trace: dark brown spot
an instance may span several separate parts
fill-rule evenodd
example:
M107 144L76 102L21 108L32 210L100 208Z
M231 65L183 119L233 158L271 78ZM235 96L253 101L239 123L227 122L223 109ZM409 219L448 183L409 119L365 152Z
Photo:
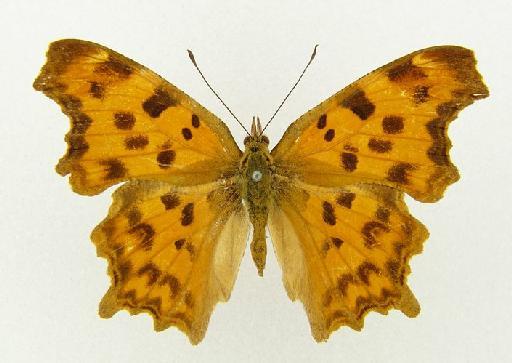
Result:
M332 302L333 299L332 292L328 290L328 291L325 292L322 299L322 304L324 307L328 307Z
M331 239L335 247L339 249L344 242L342 239L336 237L332 237Z
M456 103L450 102L446 102L438 105L436 109L437 114L441 117L446 119L450 119L455 116L460 107Z
M58 101L63 107L69 111L75 111L79 110L82 106L82 103L80 99L74 96L68 95L63 95L59 97Z
M426 102L429 98L429 92L428 94L429 87L420 85L414 88L413 94L413 98L415 103L418 104Z
M386 225L380 222L376 221L369 221L364 224L361 231L365 239L365 246L370 248L377 244L376 237L382 232L388 232L391 230Z
M161 312L161 306L162 302L161 297L155 297L157 298L153 298L146 300L146 305L143 306L143 308L147 309L155 316L160 316Z
M447 165L450 163L448 153L448 145L446 134L446 122L439 118L435 118L437 119L432 120L425 125L429 133L433 140L433 145L428 149L427 154L432 161L438 165Z
M180 200L178 195L177 194L173 192L168 192L170 193L165 194L160 197L161 202L163 203L166 210L168 210L172 209L176 207L180 204Z
M110 55L108 60L99 64L95 69L95 72L108 74L112 75L116 75L122 78L126 78L132 74L133 70L131 66L123 62L123 60Z
M84 134L89 127L92 123L92 119L89 116L82 112L74 112L71 116L72 122L72 126L71 133L74 134Z
M176 155L174 150L165 150L160 152L157 156L157 161L158 163L160 168L166 168L170 167L175 158Z
M191 119L192 125L194 128L198 128L200 126L200 122L199 118L196 114L192 114L192 118Z
M131 136L126 138L125 141L125 148L129 150L142 149L146 146L148 145L149 141L147 136L143 135L139 135L135 136Z
M90 85L89 92L93 98L102 99L104 95L104 86L101 84L97 82L93 81L94 82L90 82Z
M333 129L329 129L324 135L324 139L328 142L332 141L335 136L335 130Z
M181 220L181 224L184 226L188 226L189 225L193 222L194 218L194 205L193 203L189 203L185 205L185 206L182 210Z
M390 291L389 289L383 288L382 287L381 294L382 298L384 301L388 301L392 298L399 298L400 296L400 294L396 292Z
M388 223L389 222L390 210L386 208L379 206L375 213L375 217L379 220L384 223Z
M176 249L179 250L182 248L186 241L185 239L179 239L174 242Z
M195 253L195 249L194 245L189 242L185 244L185 247L186 249L189 253L191 257L194 257Z
M342 165L345 170L350 172L354 171L357 167L358 159L356 154L352 153L343 152L341 155L341 159Z
M135 234L140 240L139 244L140 242L141 247L145 250L149 250L152 248L153 240L155 233L155 232L151 225L150 225L146 223L141 223L129 230L129 234Z
M330 242L329 240L326 240L322 245L321 249L324 256L325 256L331 247Z
M372 263L366 261L361 264L358 268L357 273L359 278L364 284L369 285L369 275L372 271L373 272L377 274L380 274L380 269Z
M184 128L180 131L182 131L183 138L186 140L188 140L192 139L193 135L192 136L192 131L188 128Z
M104 233L108 238L109 240L113 240L112 237L115 231L116 231L116 227L114 221L111 219L106 219L102 224L102 228L101 228Z
M398 183L403 184L407 184L409 183L408 176L408 171L413 170L414 168L411 164L407 163L399 163L389 168L388 173L387 180Z
M322 114L318 120L317 123L317 127L318 129L322 129L326 127L327 119L327 118L326 114Z
M133 227L134 226L140 222L142 218L142 214L141 213L138 209L134 207L127 213L127 217L129 225Z
M138 272L137 271L138 276L141 276L147 274L148 278L147 285L152 285L157 281L161 274L161 272L157 267L157 266L152 263L148 263L141 268L140 268Z
M169 286L171 295L170 293L171 298L177 297L176 296L180 290L180 285L179 281L174 275L170 274L167 274L160 282L160 286L167 285Z
M407 61L402 63L395 66L388 71L388 79L394 82L399 82L407 80L409 81L416 80L427 77L425 73L419 67L412 64L412 58Z
M366 298L362 296L358 296L356 300L355 305L355 310L359 313L356 315L357 319L361 319L362 316L373 307L377 306L377 304L373 303L372 302L369 298Z
M345 296L347 291L348 285L352 283L354 283L354 279L353 275L349 274L345 274L338 278L337 283L337 287L341 294L341 295Z
M400 263L395 260L391 260L386 263L386 268L391 279L396 283L402 282L404 276L403 275Z
M396 253L398 256L402 256L402 252L406 245L404 242L396 242L394 245L394 249Z
M335 214L334 209L331 203L325 201L322 203L323 213L323 218L324 222L330 225L335 225L336 223L336 218Z
M348 108L362 120L366 120L373 114L375 110L375 106L365 95L364 91L360 90L356 90L349 96L342 101L341 104L343 107Z
M402 117L398 116L386 116L385 118L384 116L382 123L383 131L388 134L399 134L397 133L403 132L402 131L404 127L404 120Z
M128 130L132 129L135 123L135 117L132 113L126 112L119 112L114 114L114 120L116 128L123 130Z
M161 88L154 89L154 94L144 101L142 105L144 110L150 117L155 118L159 117L161 113L169 107L177 105L177 101L170 96L167 91Z
M134 289L132 289L130 290L125 292L121 292L120 294L120 298L122 298L128 300L129 305L133 305L132 306L136 304L136 293Z
M351 152L356 153L360 150L358 148L353 146L349 144L345 144L343 148L345 150Z
M118 269L120 280L120 282L122 282L126 281L132 269L132 265L130 261L124 261L119 265Z
M100 166L105 166L104 172L106 173L105 178L111 180L125 177L127 173L127 171L124 165L120 160L116 159L109 159L105 160L99 161Z
M118 272L116 270L112 270L113 278L113 284L114 286L118 286L119 282L120 282L120 278Z
M392 142L387 140L379 140L373 138L369 140L368 145L369 149L377 153L384 153L389 152L392 148Z
M194 304L194 300L192 295L190 291L187 291L184 296L184 301L186 305L190 308L193 308Z
M81 157L89 148L89 146L85 139L82 135L75 135L71 134L66 136L67 142L68 140L68 145L67 156L70 158L76 158L74 159Z
M356 196L355 193L349 192L341 192L338 196L336 200L338 204L346 208L350 209L352 205L352 203Z
M267 145L269 145L269 139L266 135L262 135L260 139L261 141L262 142L266 144Z

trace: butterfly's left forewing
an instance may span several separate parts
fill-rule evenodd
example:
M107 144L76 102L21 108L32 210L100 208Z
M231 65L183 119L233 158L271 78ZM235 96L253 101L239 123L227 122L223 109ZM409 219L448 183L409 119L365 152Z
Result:
M215 180L236 167L241 152L224 123L183 92L150 70L128 58L101 45L81 40L66 39L51 43L47 55L47 62L34 83L34 87L56 101L71 120L71 129L66 136L68 150L58 163L57 170L61 175L71 174L70 182L74 190L81 194L97 194L110 186L125 180L136 179L161 179L180 185L199 184Z

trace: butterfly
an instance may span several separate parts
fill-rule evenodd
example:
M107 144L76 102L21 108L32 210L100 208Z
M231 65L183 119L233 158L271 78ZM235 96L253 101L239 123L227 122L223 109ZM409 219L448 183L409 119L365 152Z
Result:
M69 147L55 169L62 176L69 174L73 192L93 196L116 184L124 182L115 192L108 215L91 233L98 255L107 259L111 285L100 303L99 316L107 318L124 308L133 314L148 312L153 318L157 332L173 326L183 331L194 345L203 339L215 304L229 299L252 224L251 253L260 276L264 271L266 255L266 230L267 226L283 273L283 283L291 300L300 300L305 307L314 340L324 341L342 325L361 331L366 314L372 310L385 314L391 309L398 309L411 318L417 315L421 308L407 284L410 257L420 252L429 231L407 211L404 193L423 203L439 201L447 187L460 177L449 157L448 125L464 107L490 94L478 72L473 52L460 46L437 46L413 52L372 72L338 92L293 122L272 150L258 120L254 120L241 152L225 124L186 94L145 67L101 45L81 40L67 39L50 43L46 62L33 86L58 103L72 124L65 138Z

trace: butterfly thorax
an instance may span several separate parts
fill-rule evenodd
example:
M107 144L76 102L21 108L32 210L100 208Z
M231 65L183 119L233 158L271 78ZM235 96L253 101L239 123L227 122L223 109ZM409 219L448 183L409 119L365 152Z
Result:
M252 256L260 275L262 275L265 265L266 255L266 238L265 229L267 222L268 213L271 191L272 167L272 161L268 146L268 137L254 133L243 141L246 148L240 163L241 187L241 193L247 207L250 220L253 226L253 239L251 245Z

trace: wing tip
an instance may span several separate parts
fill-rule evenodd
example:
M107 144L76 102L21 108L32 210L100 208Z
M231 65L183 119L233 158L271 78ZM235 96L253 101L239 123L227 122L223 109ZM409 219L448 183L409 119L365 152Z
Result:
M473 50L460 46L449 45L445 46L435 46L421 51L421 55L435 62L443 63L456 72L456 78L465 86L465 90L468 98L466 106L470 104L475 100L484 98L489 96L489 90L483 80L482 76L477 69L476 65L478 63Z

